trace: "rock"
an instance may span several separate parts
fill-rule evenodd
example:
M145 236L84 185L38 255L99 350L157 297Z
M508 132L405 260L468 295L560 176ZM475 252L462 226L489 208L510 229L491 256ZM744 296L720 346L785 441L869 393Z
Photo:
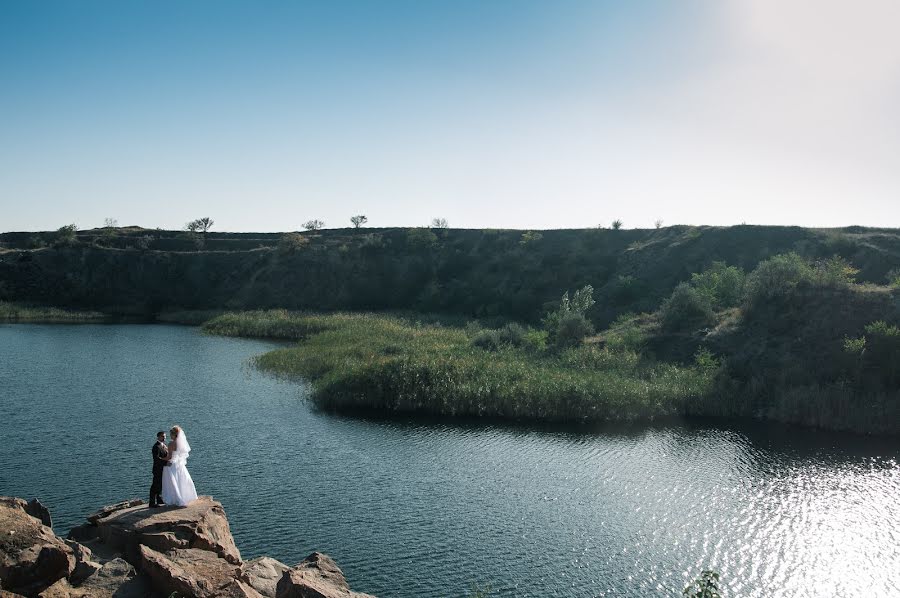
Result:
M37 518L27 512L28 503L21 499L0 496L0 580L7 591L28 595L34 595L70 574L75 564L75 559L71 549Z
M144 504L143 499L132 499L106 506L102 508L98 511L88 516L87 519L90 523L96 525L99 520L108 517L118 511L119 511L131 508Z
M217 596L236 579L241 569L212 552L199 549L175 549L163 554L145 546L140 546L141 568L149 577L154 588L166 595L175 592L191 598L212 598Z
M52 529L52 519L49 510L40 502L35 498L27 503L25 510L28 514L42 521L42 524Z
M70 583L76 586L80 584L86 579L101 569L102 565L94 560L92 551L87 547L73 540L68 539L64 542L72 549L75 560L75 565L73 570L67 579Z
M217 598L264 598L264 596L258 592L252 587L239 580L233 580L217 594Z
M314 552L296 566L284 572L281 579L277 585L276 598L375 598L367 594L352 592L341 570L331 558L321 553Z
M51 521L49 513L36 499L29 503L17 498L0 497L0 581L5 590L0 590L0 598L161 598L176 592L180 598L373 598L368 595L352 592L338 566L327 556L316 552L291 569L273 558L262 557L243 564L222 506L210 497L201 497L186 508L148 509L141 500L126 501L105 507L90 516L88 524L74 528L65 542L41 521Z
M61 580L40 594L38 598L152 598L156 595L145 576L136 572L131 565L122 559L114 559L106 564L94 575L81 585L73 584L68 580Z
M261 557L245 563L241 570L240 579L245 583L255 589L258 593L267 598L276 598L276 587L284 572L291 568L286 565L269 557Z
M241 564L240 554L234 542L222 504L205 495L199 498L186 507L171 507L151 509L145 506L124 507L108 511L111 507L100 511L108 514L95 519L100 539L106 544L123 553L126 559L134 563L140 562L139 546L143 545L164 553L174 549L198 549L212 552L233 564Z
M96 525L95 525L89 523L73 527L70 531L67 537L68 539L80 542L84 542L96 539L99 537L99 531Z

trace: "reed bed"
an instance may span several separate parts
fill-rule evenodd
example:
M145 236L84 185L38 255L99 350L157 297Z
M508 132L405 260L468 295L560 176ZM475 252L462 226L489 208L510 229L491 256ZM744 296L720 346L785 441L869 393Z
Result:
M109 315L95 311L79 311L43 306L34 306L0 301L0 321L14 322L49 323L105 321L109 319Z
M557 421L631 420L680 415L710 390L715 373L700 367L687 367L650 361L633 352L585 345L559 353L527 347L506 347L492 352L473 346L465 329L420 323L404 317L354 313L312 314L276 310L224 314L203 326L208 333L300 340L296 346L274 350L255 359L259 368L284 376L312 381L313 401L322 408L340 410L369 409L457 416L480 416Z

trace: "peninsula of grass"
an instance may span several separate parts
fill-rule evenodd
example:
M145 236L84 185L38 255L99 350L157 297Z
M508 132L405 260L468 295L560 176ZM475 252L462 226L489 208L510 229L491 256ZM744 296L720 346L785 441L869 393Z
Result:
M561 351L546 348L540 331L525 332L517 346L506 343L489 350L472 343L479 331L473 326L462 328L432 323L424 324L403 317L356 313L314 314L273 310L224 314L206 323L203 330L215 334L299 340L295 346L275 350L255 358L258 368L284 376L311 381L313 402L324 409L344 411L367 410L422 413L453 416L483 416L565 422L649 419L680 415L693 410L689 406L709 392L715 374L710 367L657 363L626 349L616 350L588 344Z
M109 320L109 315L95 311L79 311L43 306L32 306L0 301L0 322L35 323L59 323L100 322Z

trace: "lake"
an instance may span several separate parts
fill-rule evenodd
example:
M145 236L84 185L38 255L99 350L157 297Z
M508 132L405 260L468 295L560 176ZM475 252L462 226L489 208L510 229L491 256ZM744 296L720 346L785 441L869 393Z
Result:
M100 506L149 493L153 436L177 423L183 426L193 449L188 465L199 492L222 501L244 559L266 554L292 565L316 549L334 556L355 589L387 597L464 596L475 584L501 596L680 596L682 588L705 567L719 570L731 596L900 596L900 442L772 425L690 421L656 426L602 426L588 429L406 419L370 420L323 414L309 406L304 385L276 380L251 368L248 359L275 346L269 342L204 336L196 328L160 325L0 325L0 494L39 498L53 513L56 533L64 534Z

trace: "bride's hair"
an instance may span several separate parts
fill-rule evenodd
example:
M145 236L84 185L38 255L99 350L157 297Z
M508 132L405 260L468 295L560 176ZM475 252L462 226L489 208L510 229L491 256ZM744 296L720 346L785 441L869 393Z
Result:
M182 431L180 427L181 426L176 425L171 428L170 433L173 438L177 437L181 432Z

